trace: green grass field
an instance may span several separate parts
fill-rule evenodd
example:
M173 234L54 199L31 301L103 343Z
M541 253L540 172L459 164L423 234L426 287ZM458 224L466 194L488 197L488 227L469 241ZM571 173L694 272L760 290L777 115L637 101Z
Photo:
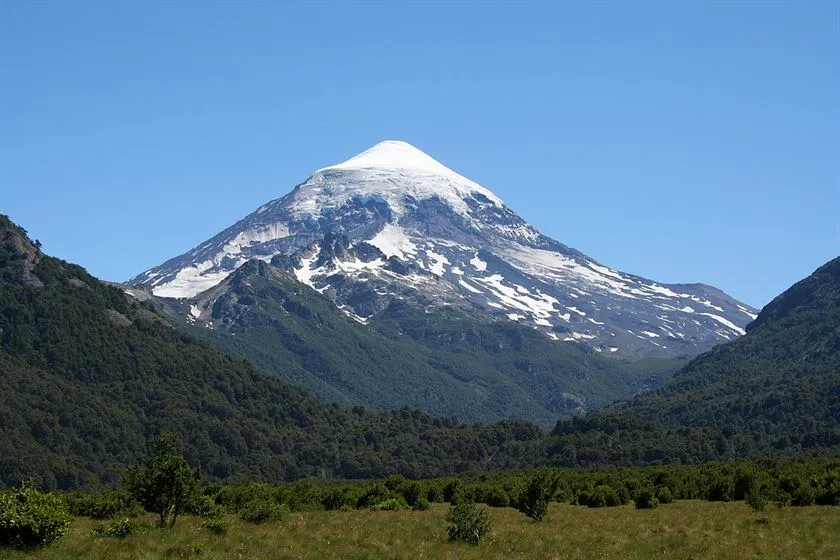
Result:
M283 522L253 526L229 516L230 527L226 535L211 535L200 529L201 518L182 517L174 530L154 528L151 515L141 521L150 525L143 533L122 539L91 537L92 530L100 522L84 518L76 519L69 533L53 546L27 553L0 548L1 558L41 560L64 559L152 560L163 558L249 559L326 558L499 559L714 558L720 559L771 558L840 558L840 507L824 506L777 509L771 506L764 514L757 514L742 502L732 503L681 501L651 510L637 510L632 506L594 509L554 504L548 518L540 524L509 508L489 510L493 525L491 536L477 546L447 542L444 518L449 506L436 503L426 512L371 512L367 511L291 513Z

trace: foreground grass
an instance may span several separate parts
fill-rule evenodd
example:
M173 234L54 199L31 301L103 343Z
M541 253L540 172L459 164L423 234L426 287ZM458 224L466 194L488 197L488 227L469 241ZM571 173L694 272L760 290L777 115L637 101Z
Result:
M64 559L109 559L154 560L164 558L245 559L328 558L503 559L705 558L732 559L757 558L840 558L840 507L771 508L764 514L756 514L743 503L715 503L700 501L687 501L661 506L654 510L637 510L630 506L597 509L555 504L544 523L534 523L513 509L489 509L494 531L479 547L447 542L444 518L449 506L437 503L427 512L315 512L295 513L279 524L251 525L232 517L227 535L210 535L200 529L200 518L183 517L174 531L149 527L141 534L122 539L92 538L90 533L99 522L77 518L67 536L52 546L28 554L0 548L0 558L41 560Z

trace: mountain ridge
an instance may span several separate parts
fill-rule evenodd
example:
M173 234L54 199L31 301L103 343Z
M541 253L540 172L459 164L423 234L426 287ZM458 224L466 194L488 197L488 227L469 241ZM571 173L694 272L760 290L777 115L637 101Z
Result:
M253 257L267 262L279 254L294 257L296 278L329 296L343 311L367 321L404 290L422 293L437 306L479 304L498 321L514 321L533 327L554 340L590 345L594 350L626 357L693 355L741 335L756 311L713 287L696 284L667 285L610 269L579 251L541 234L502 202L496 195L403 142L387 140L344 162L319 169L286 195L261 205L257 210L190 251L132 278L128 283L151 290L157 296L189 299L218 284L230 273ZM319 245L329 233L346 235L351 245L363 243L377 248L382 256L366 259L335 257L332 263L318 261ZM371 281L378 285L378 307L359 296ZM395 260L404 267L414 267L410 274L394 275L385 263Z

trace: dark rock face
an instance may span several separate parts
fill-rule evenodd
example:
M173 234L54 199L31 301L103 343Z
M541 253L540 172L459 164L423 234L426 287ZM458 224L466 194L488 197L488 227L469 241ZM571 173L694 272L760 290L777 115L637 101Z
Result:
M42 286L42 282L32 271L42 256L39 246L29 240L24 230L10 221L6 216L0 215L0 265L4 266L3 274L11 281L20 283L26 286L37 287Z

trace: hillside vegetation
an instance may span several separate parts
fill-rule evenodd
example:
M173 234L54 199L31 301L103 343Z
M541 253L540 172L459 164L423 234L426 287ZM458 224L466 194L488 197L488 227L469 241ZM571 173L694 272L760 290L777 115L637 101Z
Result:
M494 321L478 310L472 315L450 308L425 309L414 302L396 300L364 325L349 317L326 297L275 266L254 259L236 270L224 282L188 303L155 298L163 310L169 310L174 323L226 351L252 361L258 367L300 387L324 401L389 410L409 406L437 416L455 417L464 422L488 422L513 417L548 426L559 420L590 411L658 385L669 378L686 360L653 358L634 362L608 358L582 344L555 342L535 330L509 322ZM192 305L208 309L212 326L183 313Z
M494 424L467 426L406 408L384 414L323 402L173 327L149 305L91 277L82 268L45 255L8 218L0 217L0 476L0 484L11 485L31 476L42 488L90 488L116 485L124 468L145 452L156 434L168 429L182 435L187 460L200 468L206 480L295 480L303 478L373 478L396 473L415 478L546 465L587 466L693 463L740 458L836 456L840 453L840 258L830 262L768 304L742 338L695 358L662 388L581 418L559 422L549 437L532 423L510 420ZM441 367L456 367L458 352L466 364L485 347L484 364L512 359L512 353L494 354L490 347L514 335L459 329L458 318L439 318L428 324L422 316L394 308L379 320L396 320L404 336L441 350ZM319 324L319 308L294 305L297 292L248 277L250 285L274 292L263 300L298 312L329 333L331 318ZM521 350L537 371L556 357L541 355L523 334ZM357 355L349 351L351 339L336 339L335 361L343 352L351 374ZM467 349L456 341L471 337L480 342ZM424 379L405 386L422 392ZM256 321L266 315L244 313L244 318ZM384 370L372 379L387 384ZM356 352L371 351L362 344Z
M510 467L534 460L532 443L543 436L534 425L511 421L489 426L458 426L456 421L435 419L423 413L406 410L380 414L321 403L298 390L175 329L150 308L90 276L82 268L45 255L7 217L0 217L0 444L0 484L14 484L31 476L44 488L82 488L117 484L122 469L145 452L154 437L164 429L183 434L185 455L211 479L242 479L290 480L309 476L357 478L381 476L396 472L415 477L437 476L470 468Z
M783 293L764 308L742 338L696 357L662 388L581 419L556 424L550 447L551 462L560 465L581 465L683 463L750 457L797 456L836 456L840 450L840 258L834 259Z

